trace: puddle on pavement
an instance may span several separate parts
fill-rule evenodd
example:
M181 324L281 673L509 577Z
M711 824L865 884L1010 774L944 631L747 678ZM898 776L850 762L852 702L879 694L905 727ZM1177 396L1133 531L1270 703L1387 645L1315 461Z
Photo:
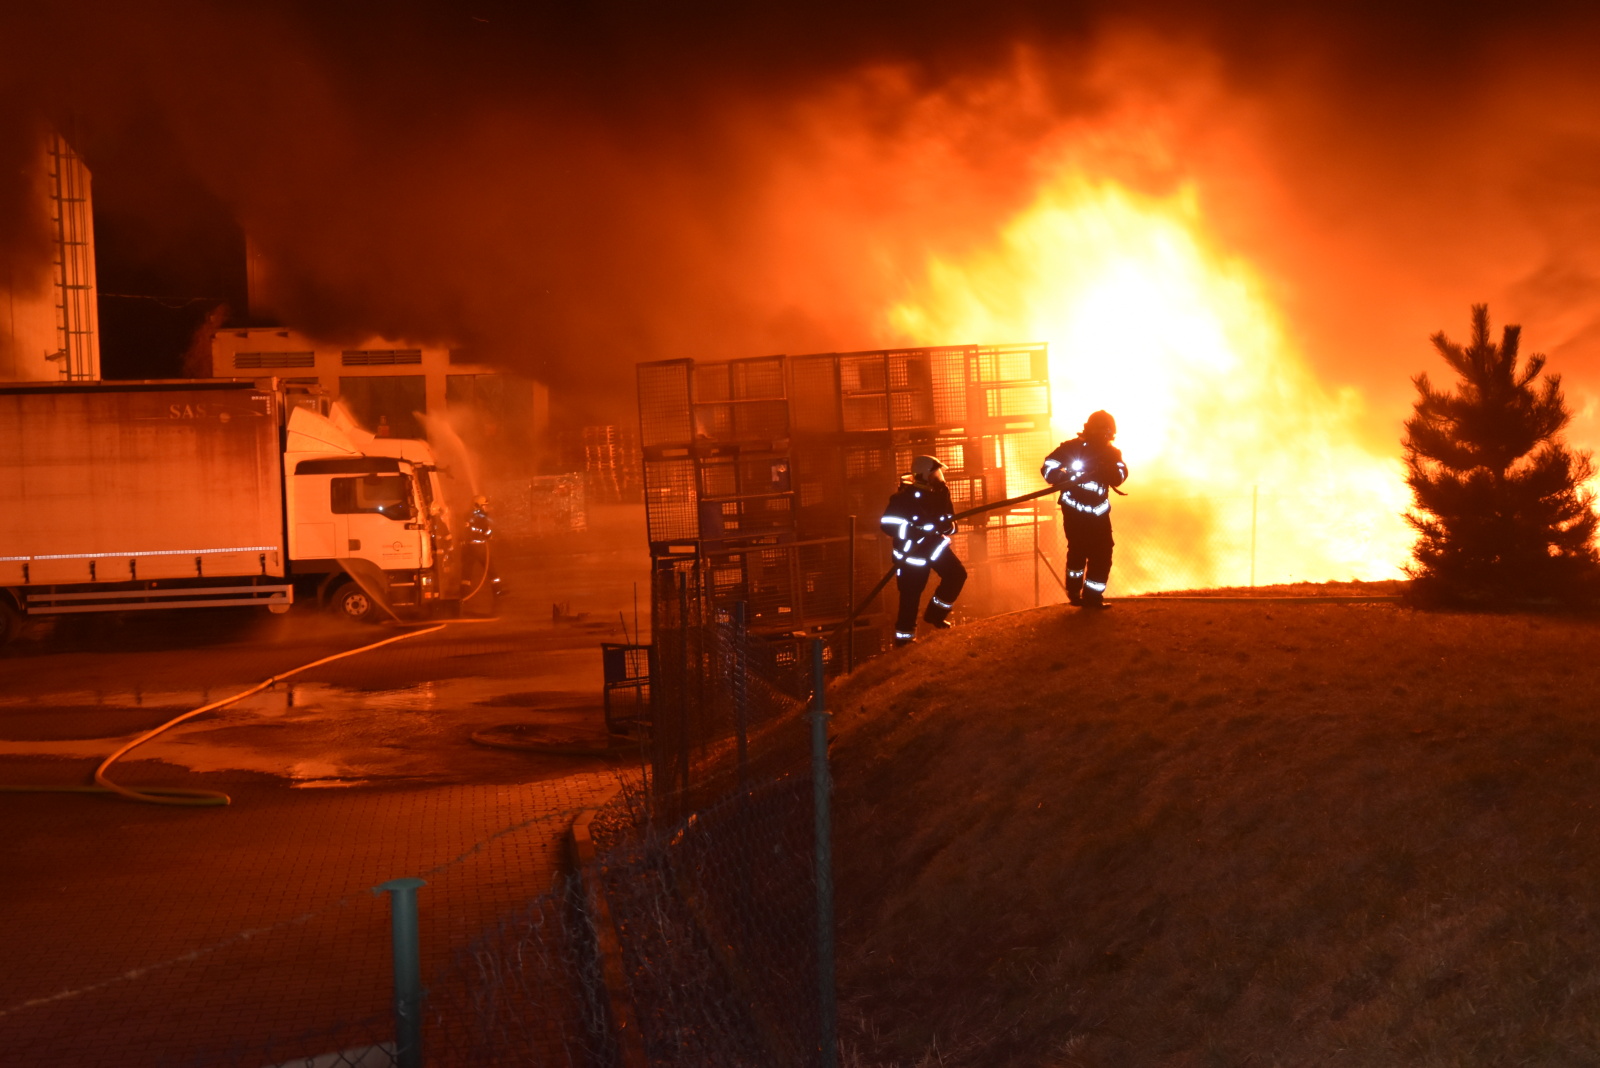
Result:
M179 725L130 753L124 760L157 759L197 772L254 771L287 778L297 787L346 787L369 784L373 779L426 776L438 773L440 741L465 729L507 721L586 724L599 718L599 696L567 691L529 692L526 678L497 679L471 677L429 681L383 690L354 689L317 682L285 682ZM0 696L0 710L36 708L68 716L100 710L152 709L148 729L182 713L249 688L245 685L211 690L135 690L115 692L83 690ZM40 740L0 740L0 755L88 758L105 756L140 732L111 737Z

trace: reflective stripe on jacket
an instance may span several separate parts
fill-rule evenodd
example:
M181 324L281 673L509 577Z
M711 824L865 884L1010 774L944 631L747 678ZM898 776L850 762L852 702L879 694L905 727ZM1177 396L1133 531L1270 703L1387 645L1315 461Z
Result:
M1128 476L1128 470L1119 450L1108 443L1088 441L1080 436L1062 443L1046 457L1041 467L1041 475L1050 483L1061 488L1060 501L1063 507L1093 515L1106 515L1110 510L1109 490L1124 483Z
M893 554L896 562L925 567L947 550L955 527L953 506L948 487L942 482L921 482L907 479L902 482L887 504L881 522L884 531L893 541Z

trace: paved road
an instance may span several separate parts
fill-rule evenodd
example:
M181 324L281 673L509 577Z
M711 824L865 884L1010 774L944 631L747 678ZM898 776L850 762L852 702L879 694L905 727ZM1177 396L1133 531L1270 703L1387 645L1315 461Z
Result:
M224 790L235 802L225 809L170 809L86 794L0 795L0 919L9 966L0 972L0 1063L57 1066L205 1064L232 1048L232 1063L263 1065L269 1039L373 1019L294 1051L307 1054L383 1039L389 994L387 903L367 890L392 877L421 874L430 882L420 895L425 972L436 973L473 936L550 886L560 839L574 812L608 797L628 763L486 748L471 741L473 732L512 721L571 731L600 730L598 644L632 628L632 583L647 578L647 558L630 512L594 537L507 558L512 593L495 622L466 623L313 670L222 713L203 716L133 752L111 775L127 785L179 785ZM119 740L291 667L380 636L313 615L216 612L133 615L35 633L0 657L0 782L80 783ZM588 616L582 623L551 623L552 601Z

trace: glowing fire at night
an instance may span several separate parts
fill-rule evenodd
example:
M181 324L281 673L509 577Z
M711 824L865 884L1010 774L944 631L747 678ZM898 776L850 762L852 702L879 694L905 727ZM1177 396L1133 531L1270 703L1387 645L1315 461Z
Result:
M1074 172L1055 179L1004 231L994 246L964 262L932 260L916 293L889 311L893 328L923 344L973 338L1049 342L1055 429L1062 438L1073 436L1089 411L1104 407L1119 420L1118 441L1133 471L1128 498L1117 498L1118 569L1114 580L1124 591L1398 576L1412 539L1400 516L1409 500L1397 455L1376 455L1359 443L1353 422L1362 402L1352 389L1329 393L1286 341L1279 318L1249 266L1212 248L1204 237L1198 199L1192 187L1165 198L1146 197Z

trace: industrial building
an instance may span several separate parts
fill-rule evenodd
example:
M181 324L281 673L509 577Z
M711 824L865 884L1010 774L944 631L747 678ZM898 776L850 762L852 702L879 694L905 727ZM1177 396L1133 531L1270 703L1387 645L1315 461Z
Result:
M470 406L488 420L516 421L520 434L531 424L539 429L548 425L548 390L541 384L503 374L498 368L463 360L457 350L372 338L353 346L328 344L287 328L253 326L218 330L212 341L212 374L216 377L257 377L271 374L298 385L314 385L339 398L362 426L382 436L425 437L414 413L441 414L453 406Z
M40 133L23 177L30 190L32 219L25 219L22 238L0 245L0 381L94 380L100 377L91 175L83 161L61 133L45 130Z

